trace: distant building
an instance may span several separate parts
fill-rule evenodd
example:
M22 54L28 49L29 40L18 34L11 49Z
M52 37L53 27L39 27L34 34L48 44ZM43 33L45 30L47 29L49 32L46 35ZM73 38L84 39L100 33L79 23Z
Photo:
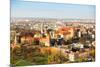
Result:
M57 33L63 35L64 39L68 40L72 38L74 35L74 31L73 27L63 27L59 29L58 30L59 33Z

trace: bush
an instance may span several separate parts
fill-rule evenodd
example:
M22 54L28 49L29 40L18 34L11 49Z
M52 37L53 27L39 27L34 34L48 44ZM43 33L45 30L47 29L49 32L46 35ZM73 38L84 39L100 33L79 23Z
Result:
M17 66L23 66L32 65L32 63L26 60L22 60L22 59L18 61L14 64Z

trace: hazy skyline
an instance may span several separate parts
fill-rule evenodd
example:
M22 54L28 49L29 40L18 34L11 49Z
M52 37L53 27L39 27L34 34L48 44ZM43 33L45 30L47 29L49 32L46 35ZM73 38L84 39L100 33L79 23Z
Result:
M38 17L45 18L70 18L75 19L73 18L78 19L95 19L95 6L93 5L83 5L69 4L64 4L58 3L60 4L56 3L51 3L37 2L31 2L19 0L11 0L11 17L34 17L34 18Z

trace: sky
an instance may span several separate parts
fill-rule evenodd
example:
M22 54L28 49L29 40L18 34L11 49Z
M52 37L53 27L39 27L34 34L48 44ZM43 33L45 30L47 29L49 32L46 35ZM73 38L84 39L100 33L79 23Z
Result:
M59 18L66 19L64 18L79 19L95 19L95 5L85 5L71 4L54 3L50 3L38 2L30 2L22 0L11 0L11 17L15 17L19 18L17 17L23 17L21 18L25 17L29 18L28 17L38 18L36 17L43 18Z

